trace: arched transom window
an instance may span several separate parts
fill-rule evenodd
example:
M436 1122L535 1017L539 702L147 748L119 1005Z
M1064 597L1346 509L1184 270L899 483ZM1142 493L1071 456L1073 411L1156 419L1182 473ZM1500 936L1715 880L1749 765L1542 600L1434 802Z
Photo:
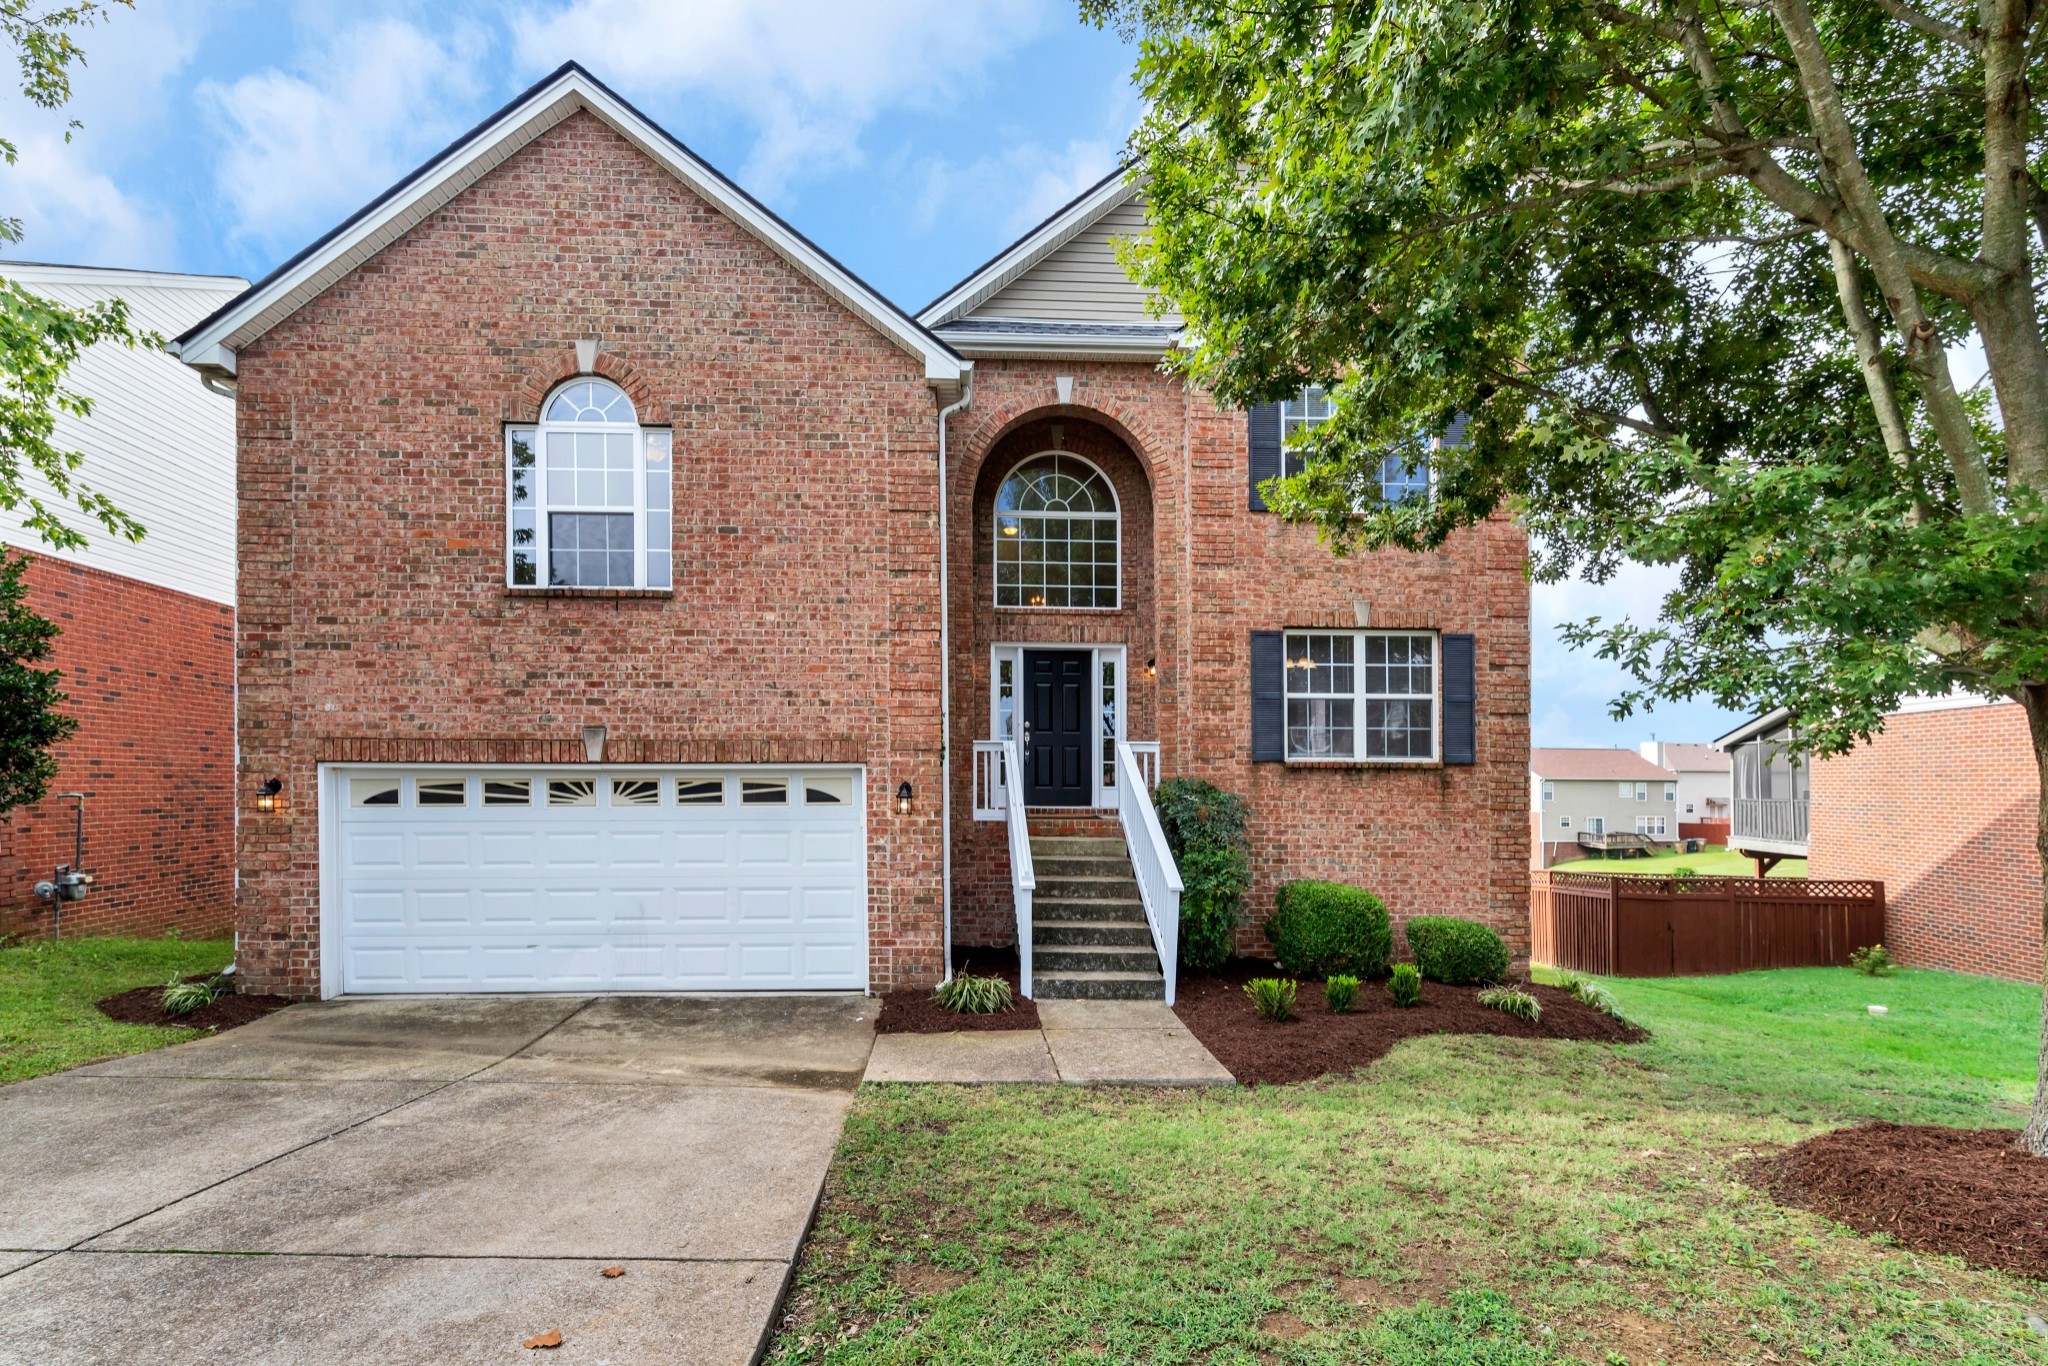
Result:
M565 384L548 399L539 425L514 427L507 432L508 522L507 581L515 587L666 588L672 585L671 434L667 428L642 428L628 396L604 379L578 379Z
M1049 452L1026 459L1005 478L997 493L995 508L995 603L997 607L1107 609L1119 607L1119 517L1114 493L1103 473L1087 461L1065 453Z

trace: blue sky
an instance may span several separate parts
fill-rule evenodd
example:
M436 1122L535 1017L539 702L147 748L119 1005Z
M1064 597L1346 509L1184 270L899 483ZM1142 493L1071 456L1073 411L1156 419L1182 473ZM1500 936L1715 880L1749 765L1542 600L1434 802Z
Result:
M564 59L577 59L900 304L914 310L1110 168L1140 109L1128 79L1133 50L1077 20L1070 0L537 0L426 5L142 0L81 37L89 62L62 117L45 116L14 96L0 101L0 128L21 146L20 164L0 170L0 210L23 218L26 239L9 254L26 259L260 276ZM1536 744L1611 744L1712 738L1734 720L1711 707L1680 705L1618 725L1604 711L1619 682L1609 668L1556 643L1556 623L1595 613L1653 613L1666 576L1636 570L1616 584L1539 587L1535 602L1533 722ZM84 124L65 144L64 118Z

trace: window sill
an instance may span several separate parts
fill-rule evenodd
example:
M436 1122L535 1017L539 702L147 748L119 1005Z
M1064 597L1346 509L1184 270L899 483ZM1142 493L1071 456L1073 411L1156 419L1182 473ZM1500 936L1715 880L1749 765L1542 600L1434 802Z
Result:
M1422 769L1446 767L1442 760L1434 758L1386 759L1331 758L1326 759L1289 757L1283 761L1286 767L1304 769L1362 769L1385 770Z
M619 600L648 599L661 600L674 598L674 589L646 588L542 587L509 586L504 587L504 595L509 598L534 599L604 599Z

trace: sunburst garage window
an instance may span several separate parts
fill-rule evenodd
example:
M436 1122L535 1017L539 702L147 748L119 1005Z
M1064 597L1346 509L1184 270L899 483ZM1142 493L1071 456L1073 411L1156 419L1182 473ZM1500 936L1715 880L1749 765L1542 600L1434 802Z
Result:
M602 380L581 379L562 386L545 404L541 424L507 429L508 582L515 587L666 588L672 585L671 434L667 429L641 427L630 400L618 387Z
M1052 451L1023 461L1002 483L996 496L995 537L995 606L1008 608L1109 609L1119 606L1119 520L1116 499L1106 477L1093 465L1078 457Z

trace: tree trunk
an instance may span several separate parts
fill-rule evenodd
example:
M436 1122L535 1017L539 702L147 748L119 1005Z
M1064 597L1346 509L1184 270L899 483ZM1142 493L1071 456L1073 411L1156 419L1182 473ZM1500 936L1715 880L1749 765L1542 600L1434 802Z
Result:
M2026 709L2041 789L2037 802L2037 850L2042 860L2044 873L2048 875L2048 685L2036 684L2019 689L2018 698ZM2044 1005L2037 1071L2036 1091L2029 1119L2019 1142L2026 1150L2038 1156L2048 1156L2048 970L2044 970ZM2044 954L2048 954L2048 880L2044 880L2042 919Z

